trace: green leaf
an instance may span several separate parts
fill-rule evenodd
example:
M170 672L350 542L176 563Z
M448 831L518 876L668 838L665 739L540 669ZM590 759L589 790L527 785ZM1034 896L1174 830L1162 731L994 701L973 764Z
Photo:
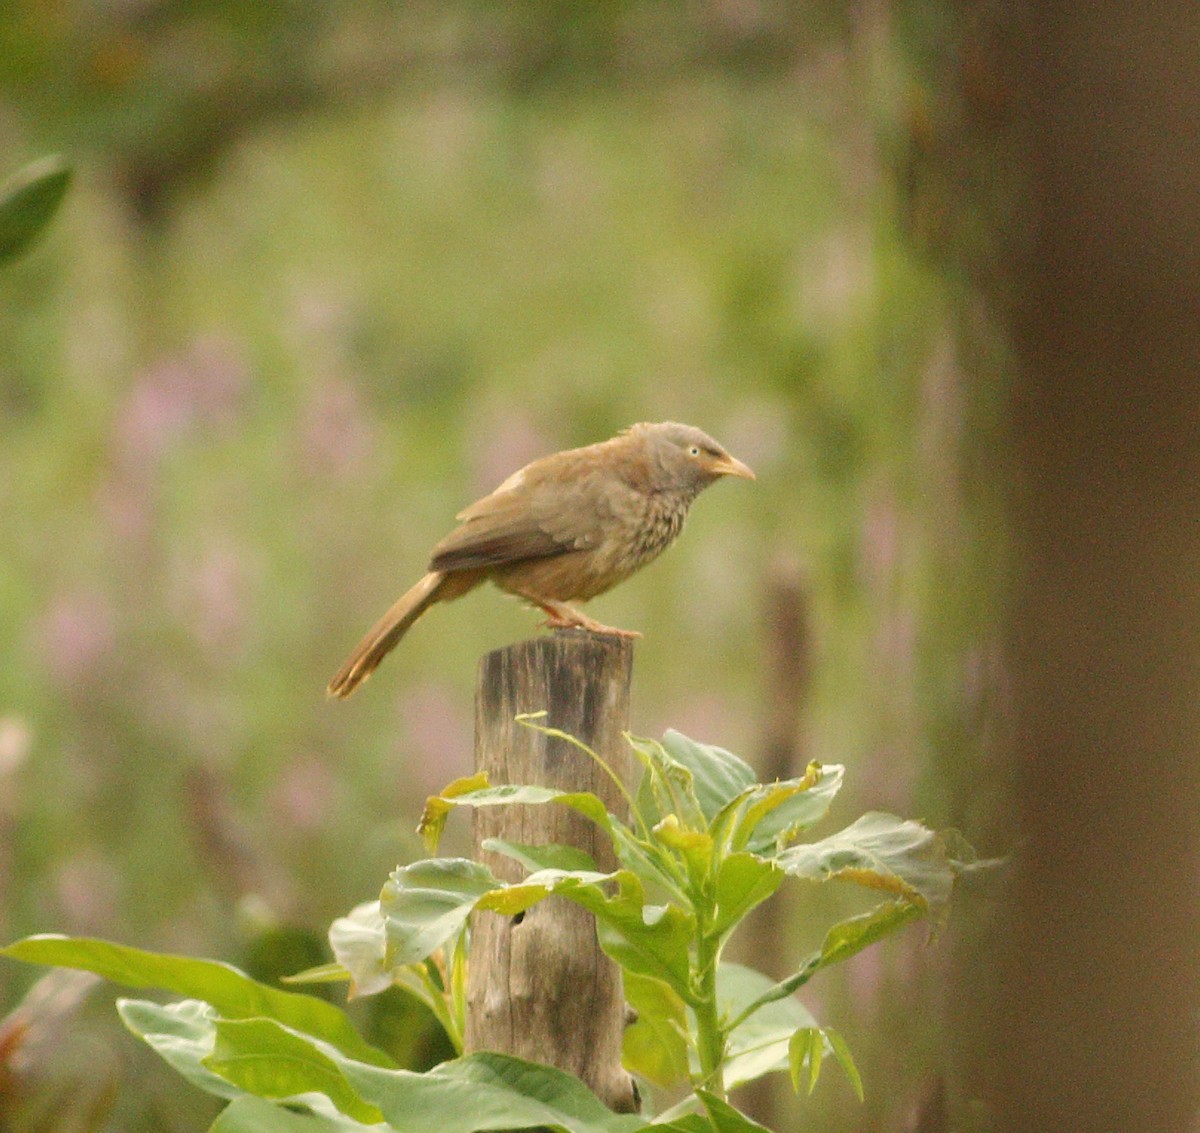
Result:
M707 1091L698 1089L696 1093L704 1106L715 1133L772 1133L767 1128L754 1121L728 1103Z
M380 910L380 902L376 900L358 905L347 916L336 919L330 926L328 937L331 948L338 963L350 976L350 998L373 995L387 989L393 982L393 973L387 962L387 939L384 919Z
M281 1100L305 1080L318 1089L332 1088L336 1105L374 1107L397 1133L475 1133L480 1130L513 1129L544 1126L573 1133L641 1133L648 1127L642 1118L611 1113L577 1078L557 1069L494 1053L478 1053L448 1062L422 1074L401 1070L386 1070L350 1059L326 1044L310 1042L263 1018L223 1029L225 1045L212 1060L221 1070L263 1095ZM294 1053L301 1064L291 1069L281 1062Z
M289 984L328 984L349 982L351 978L350 972L341 964L335 961L315 966L298 973L282 977L281 982Z
M811 762L804 776L760 787L744 811L733 840L734 847L760 852L782 849L800 833L812 826L824 817L842 784L845 769L839 765L823 765Z
M614 1114L574 1076L550 1067L490 1052L481 1052L444 1064L426 1073L383 1072L367 1066L347 1067L347 1077L352 1079L362 1096L378 1106L387 1121L401 1133L475 1133L480 1130L511 1129L545 1126L574 1133L642 1133L648 1125L641 1117Z
M573 891L564 891L563 895L591 911L597 918L598 939L604 951L623 968L638 974L662 980L687 1001L691 995L689 984L689 948L695 929L694 917L673 905L658 906L645 904L641 881L633 874L623 869L613 876L618 884L618 892L610 897L597 887L586 887Z
M488 788L488 779L486 773L479 772L471 776L458 778L443 789L440 795L431 796L427 799L417 830L423 841L429 854L435 853L449 814L455 805L454 800L464 794Z
M687 1014L684 1002L666 983L627 970L623 974L625 998L637 1013L637 1018L623 1033L623 1065L632 1072L664 1088L672 1088L686 1081L689 1073L688 1048L686 1038Z
M669 730L664 734L662 746L672 758L691 772L697 800L706 819L710 822L724 805L757 780L749 765L735 755L721 748L695 741L675 730Z
M324 1094L343 1113L357 1121L369 1124L383 1120L380 1111L362 1099L343 1074L338 1060L323 1051L318 1044L269 1019L216 1020L216 1037L212 1052L204 1061L205 1067L241 1088L244 1092L267 1098L288 1098L313 1092Z
M629 737L632 746L647 769L638 797L638 807L650 827L668 814L676 813L683 824L692 829L704 829L727 804L755 783L755 775L747 763L723 749L699 743L673 730L668 730L661 742Z
M460 930L473 909L479 908L515 916L554 892L584 907L597 916L600 945L622 966L666 981L681 994L687 995L688 951L694 924L689 916L673 906L646 906L641 881L627 869L610 875L581 871L541 870L515 885L504 885L486 867L466 859L430 859L396 870L385 886L380 902L389 943L387 964L392 967L422 959ZM603 886L615 882L617 892L611 896Z
M895 900L881 904L869 912L844 920L832 926L825 936L820 950L818 967L823 968L850 958L871 944L897 931L910 922L923 916L920 907L904 900Z
M475 808L516 805L543 805L549 803L570 801L578 804L576 808L601 822L607 813L603 803L598 797L588 792L567 792L554 788L535 785L505 784L469 790L456 795L433 796L433 800L447 802L452 806L464 806ZM468 781L458 780L460 784Z
M480 897L502 886L487 867L468 859L456 858L425 859L393 871L382 891L380 903L387 938L386 969L422 960L460 931Z
M575 847L559 844L535 846L509 842L495 837L483 840L482 849L502 855L516 861L532 873L547 868L566 872L583 871L596 872L596 864L591 855Z
M890 815L872 812L863 816L844 830L820 841L792 846L774 858L791 876L820 881L832 879L844 880L892 893L926 909L939 910L949 900L956 872L956 864L948 855L945 844L938 835L917 822L902 820Z
M236 1021L221 1020L211 1006L191 999L164 1006L145 1000L120 999L116 1007L127 1027L156 1051L174 1069L203 1091L232 1102L224 1124L220 1120L211 1128L231 1133L237 1130L310 1131L314 1133L370 1129L383 1133L378 1113L358 1103L362 1113L371 1117L371 1124L363 1124L337 1113L331 1106L314 1115L296 1115L243 1093L243 1088L264 1086L253 1078L255 1074L262 1075L269 1059L281 1056L278 1035L286 1034L303 1054L302 1061L287 1056L280 1065L278 1078L267 1080L277 1096L297 1085L299 1067L319 1053L310 1041L272 1023L255 1039L253 1025L265 1020ZM209 1068L222 1029L245 1028L242 1037L248 1040L245 1061L226 1079L226 1067L217 1061L221 1074ZM313 1107L324 1107L322 1099L308 1099ZM357 1103L348 1094L344 1100L352 1107ZM324 1088L329 1083L322 1081L313 1088Z
M0 954L25 962L87 970L130 988L158 987L182 996L207 1001L225 1018L270 1017L307 1034L321 1038L352 1057L381 1066L392 1066L392 1060L382 1051L365 1042L342 1010L330 1003L309 995L276 989L260 983L230 965L214 961L149 952L101 940L53 935L31 936L0 949Z
M817 1083L826 1045L824 1035L818 1026L797 1029L790 1039L788 1048L790 1077L794 1091L799 1094L801 1087L801 1073L806 1063L809 1071L807 1077L807 1093L811 1096Z
M645 843L637 838L623 824L615 823L610 832L617 860L625 867L641 877L645 883L661 886L681 906L687 905L687 898L677 885L678 879L672 872L669 852L655 843Z
M569 871L545 869L529 875L521 882L499 887L479 899L476 907L508 916L514 916L526 910L552 894L570 897L573 893L586 891L587 895L578 900L585 905L597 897L604 898L604 891L599 885L613 879L614 875L587 871Z
M692 772L669 755L659 741L628 736L629 741L635 754L643 764L644 773L634 802L643 827L649 829L668 815L675 815L688 829L702 829L708 824L696 796Z
M732 1030L727 1040L726 1087L731 1089L773 1072L785 1070L789 1067L789 1044L796 1029L817 1026L816 1021L805 1006L792 996L782 997L766 1003L746 1015L747 1006L760 1001L775 985L771 979L756 970L732 963L723 963L718 970L717 995L722 1017L732 1020L745 1016Z
M350 997L373 995L395 986L428 1007L444 1028L455 1047L461 1049L461 1030L452 994L447 992L444 968L458 963L458 947L453 948L453 957L448 963L436 956L398 965L389 964L387 953L387 931L379 901L360 904L347 916L334 921L329 931L329 941L339 962L303 973L294 980L314 981L350 978Z
M449 809L458 806L477 808L514 805L540 805L555 803L572 808L608 833L616 821L608 812L602 800L592 792L566 792L553 788L531 785L509 785L489 786L478 789L468 789L469 785L483 777L482 775L453 782L443 794L429 798L418 830L427 835L432 826L439 835Z
M807 1093L811 1095L818 1081L823 1057L827 1051L833 1054L852 1086L860 1103L864 1097L861 1078L844 1038L834 1028L821 1028L814 1026L796 1030L789 1045L790 1074L794 1091L800 1093L803 1067L808 1066Z
M664 1122L657 1122L651 1127L654 1133L713 1133L714 1127L711 1121L704 1115L693 1113L688 1113Z
M864 1093L862 1080L849 1048L841 1034L832 1028L825 1028L824 1033L840 1066L850 1082L860 1103L864 1100Z
M600 947L624 968L665 982L686 998L688 994L689 947L694 931L694 918L674 906L646 905L641 879L629 870L620 870L610 875L546 870L528 876L523 883L499 887L479 899L476 906L512 916L553 893L584 907L596 917ZM616 885L616 893L609 893L612 883Z
M336 1112L327 1113L301 1112L257 1097L242 1095L228 1105L209 1128L209 1133L387 1133L392 1127L379 1124L363 1124Z
M577 1078L557 1069L498 1054L479 1053L448 1062L422 1074L401 1070L387 1070L350 1059L326 1043L311 1041L265 1018L235 1022L217 1021L218 1041L209 1063L244 1089L268 1100L283 1101L304 1093L303 1101L320 1112L306 1123L288 1122L265 1108L266 1102L238 1101L227 1127L213 1126L221 1133L236 1133L255 1128L291 1133L357 1130L362 1122L355 1114L381 1114L388 1124L367 1126L382 1133L476 1133L481 1130L545 1127L576 1133L644 1133L650 1128L642 1117L612 1114ZM311 1091L317 1091L351 1113L335 1117ZM250 1121L261 1114L263 1125L255 1127Z
M714 847L712 838L706 830L690 830L681 825L676 815L669 814L655 825L652 832L657 841L680 855L694 884L702 884L707 877L712 863Z
M745 1009L747 1016L767 1004L791 995L810 980L819 970L847 959L872 943L898 930L910 921L923 916L924 912L920 906L901 899L881 904L869 912L835 924L827 933L821 948L809 956L795 973L764 991L762 995Z
M216 1012L209 1004L190 999L166 1005L144 1000L122 998L117 1001L117 1013L130 1032L144 1041L177 1072L204 1092L227 1100L239 1096L240 1090L205 1067L202 1061L211 1053L216 1033L215 1026Z
M42 159L25 167L0 189L0 263L13 259L28 249L47 226L60 206L72 176L72 171L62 158L54 156Z
M773 894L783 882L786 874L772 862L747 852L738 852L725 857L718 868L716 884L716 910L713 925L714 932L721 937L734 928L750 910Z

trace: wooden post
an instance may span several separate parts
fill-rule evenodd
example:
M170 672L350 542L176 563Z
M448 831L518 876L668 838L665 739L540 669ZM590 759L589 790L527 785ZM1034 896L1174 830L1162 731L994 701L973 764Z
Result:
M638 1108L633 1082L620 1063L626 1011L619 968L599 949L593 916L563 898L551 897L515 919L481 912L473 920L468 991L466 1050L489 1049L547 1063L576 1074L612 1109L628 1113ZM544 723L578 738L600 755L628 785L633 760L622 734L628 728L632 641L569 629L490 653L481 661L476 698L476 765L495 784L531 784L594 792L620 817L627 808L612 782L587 755L565 741L549 737L515 722L517 714L547 710ZM567 807L548 805L493 808L475 812L476 853L500 876L515 881L522 872L512 861L480 850L482 840L491 836L526 844L564 843L588 852L603 871L616 867L607 840L583 817Z

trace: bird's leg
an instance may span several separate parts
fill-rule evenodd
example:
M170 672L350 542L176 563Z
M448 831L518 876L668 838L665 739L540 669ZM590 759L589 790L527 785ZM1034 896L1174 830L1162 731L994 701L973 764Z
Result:
M640 632L605 625L589 617L565 603L553 599L537 598L531 595L523 594L527 601L543 610L548 616L547 625L551 628L580 628L597 634L635 639L642 636Z

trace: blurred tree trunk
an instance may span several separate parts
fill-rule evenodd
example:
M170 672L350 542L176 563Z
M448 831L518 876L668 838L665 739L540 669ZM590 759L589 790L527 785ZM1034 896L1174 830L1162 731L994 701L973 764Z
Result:
M1200 8L1194 2L1138 5L1078 1L1026 8L1013 73L1038 229L1017 270L1014 334L1020 368L1013 393L1018 590L1009 630L1016 712L1014 868L989 940L960 974L962 993L980 996L971 1027L978 1061L967 1093L983 1094L1003 1130L1101 1130L1175 1133L1197 1127L1200 958L1200 126Z

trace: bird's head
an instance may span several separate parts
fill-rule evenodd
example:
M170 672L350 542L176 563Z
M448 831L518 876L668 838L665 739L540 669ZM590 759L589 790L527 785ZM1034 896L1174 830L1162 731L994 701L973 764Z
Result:
M628 431L630 435L643 437L650 450L652 461L667 481L667 487L696 493L720 477L730 475L752 480L756 475L747 465L733 457L716 441L698 428L674 422L663 422L654 424L637 424Z

